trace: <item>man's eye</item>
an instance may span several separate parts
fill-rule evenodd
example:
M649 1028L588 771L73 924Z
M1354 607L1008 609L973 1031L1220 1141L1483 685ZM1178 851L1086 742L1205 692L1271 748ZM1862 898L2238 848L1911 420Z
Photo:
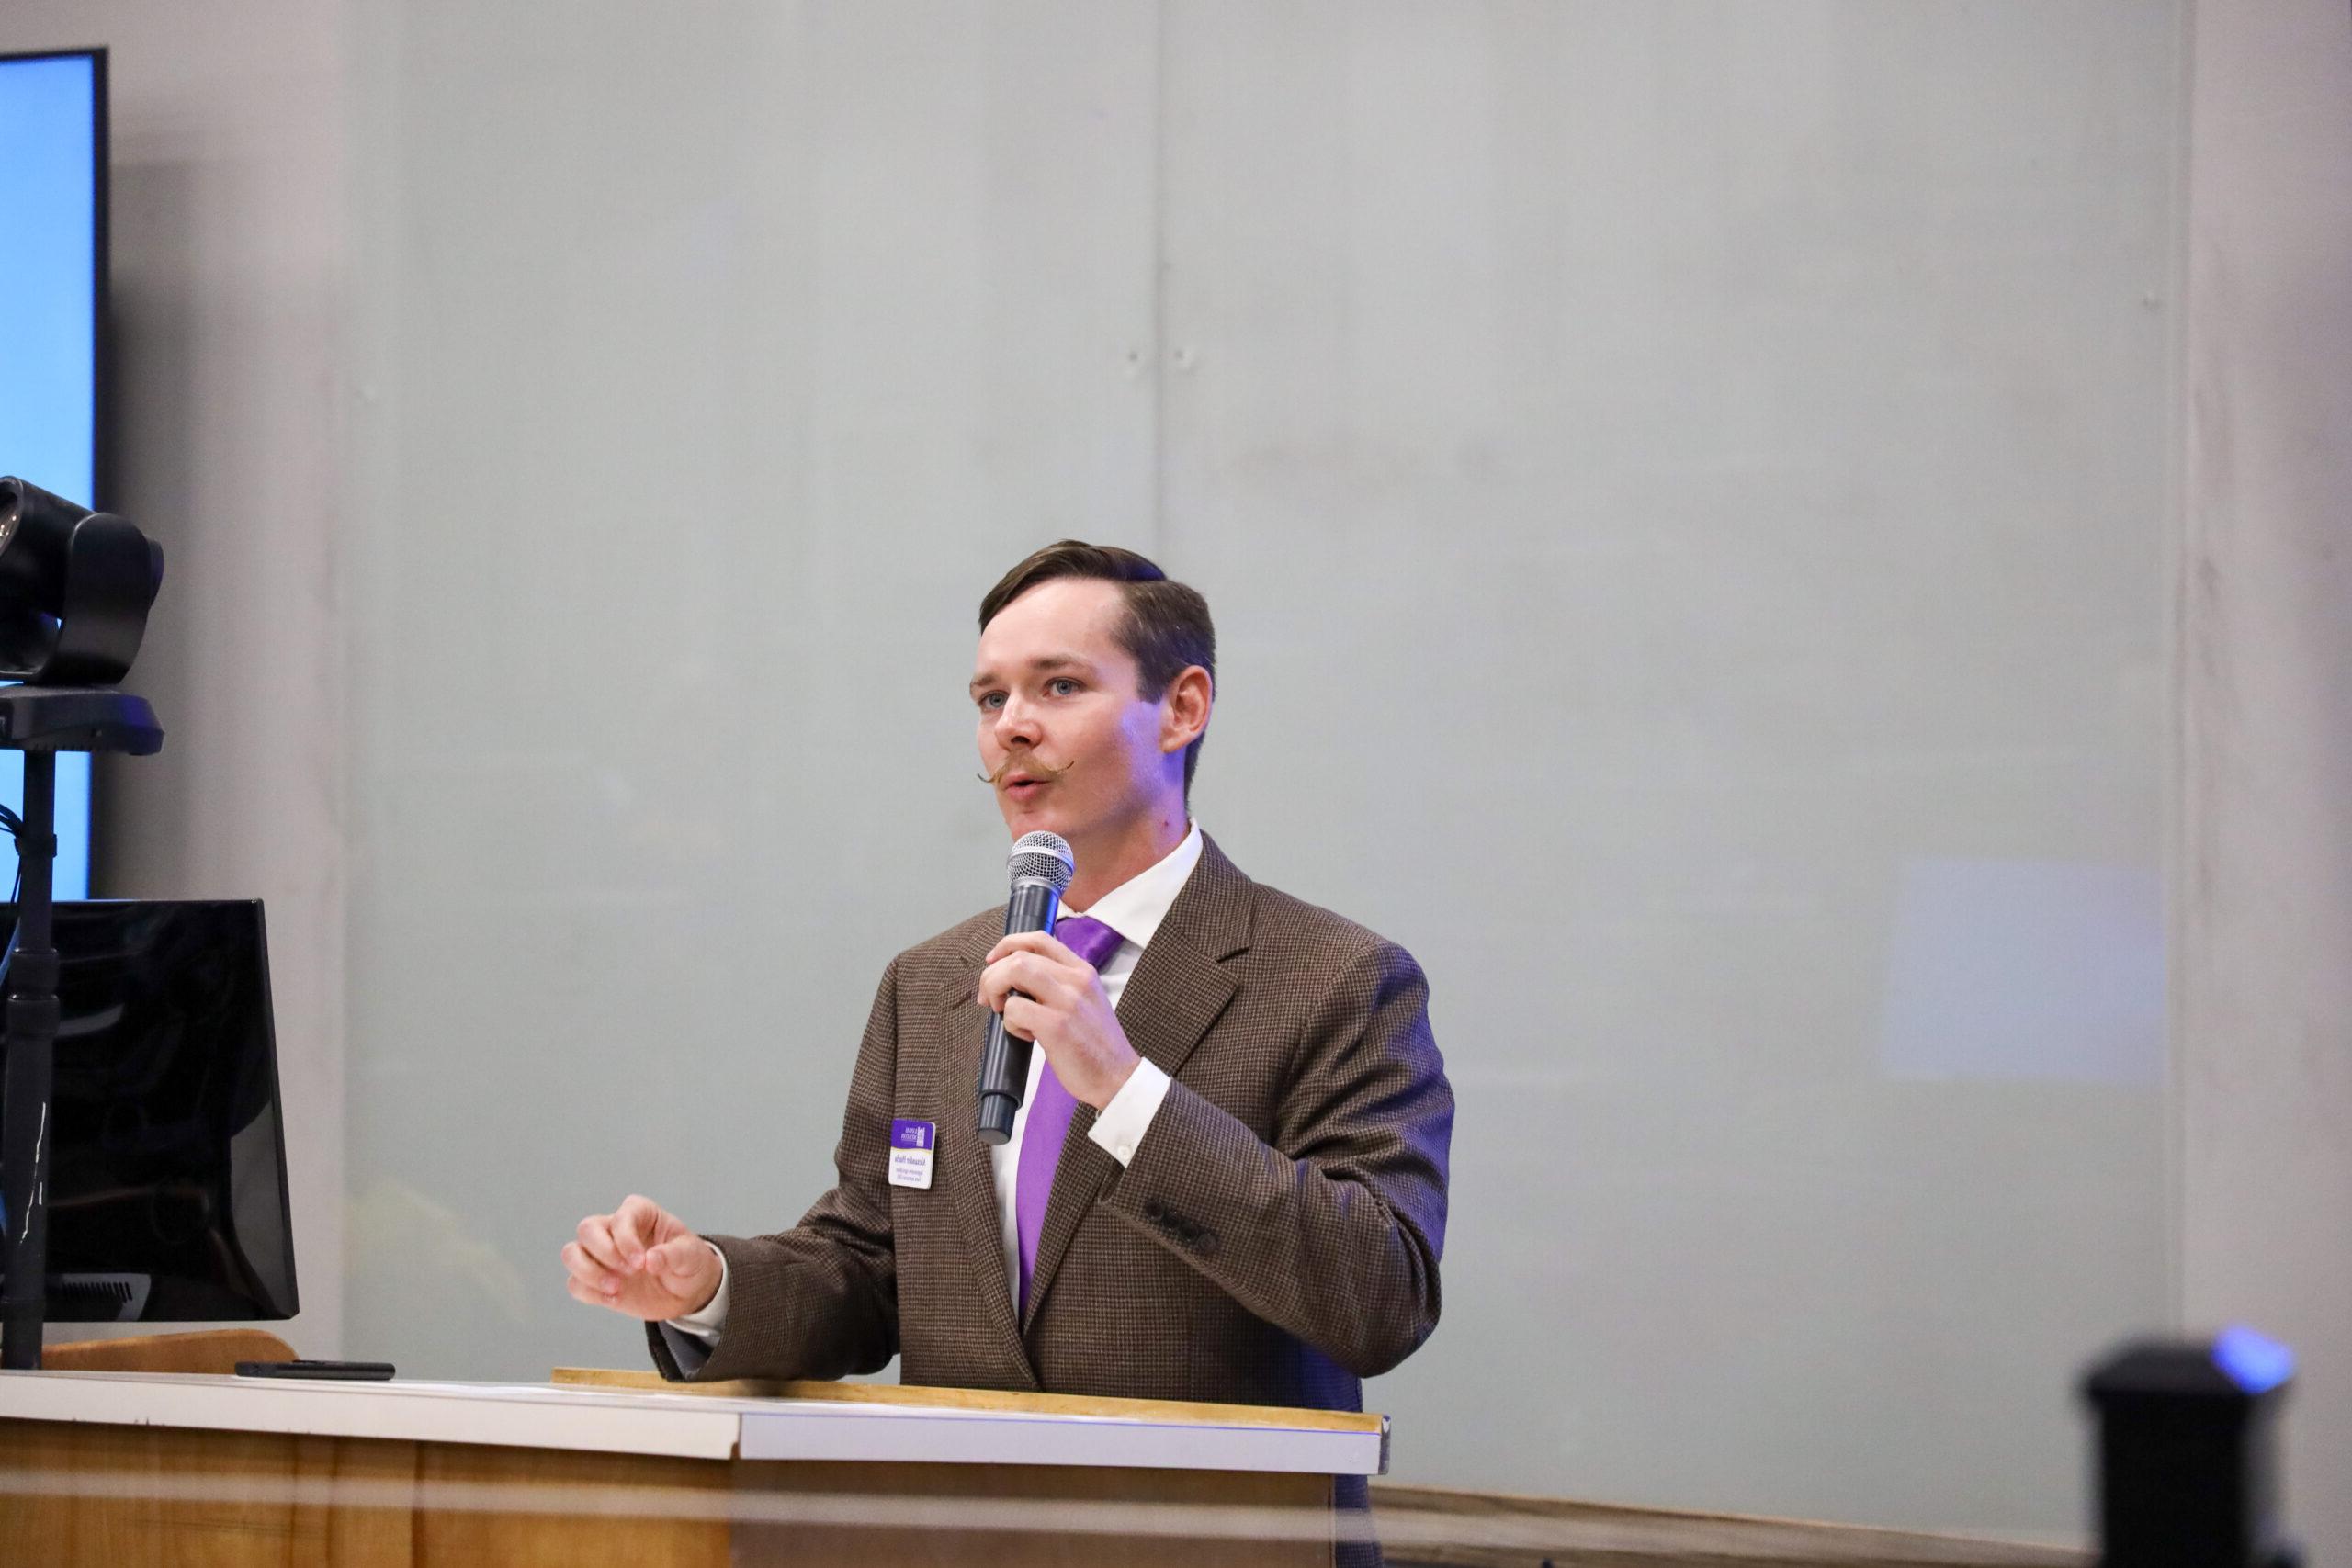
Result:
M989 693L978 699L978 706L984 710L992 710L1001 705L1003 699L1003 693Z
M1079 683L1073 678L1056 678L1048 682L1048 691L1057 695L1073 695L1079 689Z

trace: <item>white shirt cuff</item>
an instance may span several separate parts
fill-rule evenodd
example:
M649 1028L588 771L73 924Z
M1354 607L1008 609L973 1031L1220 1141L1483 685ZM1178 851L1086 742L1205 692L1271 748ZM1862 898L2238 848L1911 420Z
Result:
M706 1242L719 1260L721 1270L720 1280L711 1300L699 1310L665 1322L663 1326L705 1341L706 1347L715 1343L725 1326L729 1303L729 1287L725 1254L713 1245Z
M1098 1116L1087 1133L1091 1140L1110 1154L1124 1168L1131 1163L1136 1151L1166 1097L1172 1081L1166 1072L1149 1060L1144 1058Z

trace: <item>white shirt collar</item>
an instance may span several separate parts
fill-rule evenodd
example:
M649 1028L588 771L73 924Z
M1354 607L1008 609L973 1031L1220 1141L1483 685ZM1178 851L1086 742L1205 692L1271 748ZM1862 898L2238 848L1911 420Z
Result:
M1111 927L1139 950L1148 945L1200 859L1203 850L1203 832L1195 820L1182 843L1159 862L1102 897L1090 910L1066 909L1068 917L1087 916Z

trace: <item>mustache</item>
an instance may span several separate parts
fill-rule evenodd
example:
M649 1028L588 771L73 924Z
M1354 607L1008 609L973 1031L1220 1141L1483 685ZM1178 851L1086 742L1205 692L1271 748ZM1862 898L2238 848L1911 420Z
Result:
M999 786L1006 777L1016 771L1031 773L1046 782L1057 781L1074 766L1074 760L1057 768L1030 754L1015 753L1010 755L993 772L975 773L978 781L994 787Z

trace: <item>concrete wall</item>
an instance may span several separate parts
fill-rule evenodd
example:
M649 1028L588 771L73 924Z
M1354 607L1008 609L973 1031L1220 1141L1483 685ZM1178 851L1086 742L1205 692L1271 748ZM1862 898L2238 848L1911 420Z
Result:
M2293 1344L2302 1362L2286 1427L2288 1510L2323 1564L2352 1562L2352 10L2341 0L2208 0L2196 7L2189 114L2185 513L2179 582L2181 822L2177 983L2182 1304L2192 1327L2244 1320Z
M2166 1314L2160 859L2180 11L2171 6L1143 4L643 6L418 0L354 7L350 653L349 1337L422 1372L499 1378L639 1354L627 1326L563 1295L552 1255L580 1213L645 1190L716 1231L783 1224L827 1181L848 1048L888 954L1001 894L1001 826L975 785L963 686L979 590L1034 544L1072 532L1146 547L1218 606L1222 703L1194 799L1206 827L1252 874L1386 931L1423 959L1460 1102L1444 1329L1369 1395L1397 1418L1399 1474L1436 1482L1930 1525L2074 1529L2083 1430L2065 1390L2086 1355ZM1940 1465L1892 1440L1930 1415Z

